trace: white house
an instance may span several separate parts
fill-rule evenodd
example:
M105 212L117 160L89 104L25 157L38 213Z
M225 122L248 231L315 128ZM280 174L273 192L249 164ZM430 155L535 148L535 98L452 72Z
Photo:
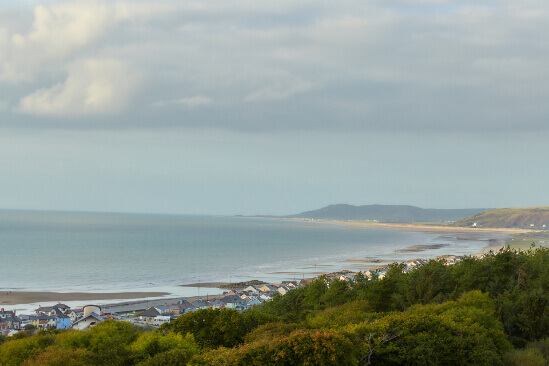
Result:
M160 315L153 319L153 325L159 326L163 324L168 323L171 321L171 317L170 316Z
M155 318L156 318L161 315L160 311L159 311L154 307L150 307L144 311L139 314L139 320L140 320L148 324L152 324L155 322Z
M72 328L78 330L85 330L105 320L101 315L101 307L94 305L88 305L83 307L83 317L78 320L72 324Z

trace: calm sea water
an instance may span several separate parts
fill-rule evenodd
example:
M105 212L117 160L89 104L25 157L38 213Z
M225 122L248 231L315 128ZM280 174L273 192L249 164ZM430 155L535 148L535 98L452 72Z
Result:
M399 258L431 257L449 253L473 254L486 245L486 241L461 241L432 234L374 229L351 229L340 226L266 219L202 216L126 214L0 211L0 289L54 291L129 291L142 290L167 291L183 295L196 294L195 290L177 286L188 283L256 279L267 280L298 279L323 270L327 272L346 268L353 269L353 264L341 262L347 259L372 257L390 261ZM417 253L395 253L395 250L413 245L444 243L444 248Z

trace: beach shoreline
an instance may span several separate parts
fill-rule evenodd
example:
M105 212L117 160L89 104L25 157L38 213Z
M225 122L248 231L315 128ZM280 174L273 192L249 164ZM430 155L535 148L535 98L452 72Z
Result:
M136 300L169 295L171 294L167 292L128 292L106 293L80 292L72 292L66 293L60 292L38 291L18 291L2 290L0 293L0 306L9 306L35 303L42 302L57 302L80 301L94 301L135 299Z
M416 231L435 234L438 233L448 233L453 234L457 233L464 234L470 234L475 233L484 234L488 233L511 234L517 234L535 231L534 230L514 228L496 228L474 227L462 227L431 224L405 223L385 223L369 221L355 220L348 221L344 220L300 219L302 218L266 218L264 219L291 221L296 222L303 222L323 224L337 225L356 228L372 228L396 230L409 231Z
M511 235L529 232L532 230L514 229L470 228L430 225L386 223L365 222L361 221L320 220L307 221L312 223L336 225L353 229L370 228L437 234L445 237L450 236L457 240L486 241L486 245L482 250L474 255L478 255L491 251L496 251L505 246L506 242ZM113 304L126 300L134 302L147 302L152 298L167 297L176 295L170 292L145 292L141 291L105 293L83 292L16 291L0 290L0 306L12 306L29 304L77 301L103 301L114 300ZM363 271L378 268L394 262L403 262L407 260L403 255L407 253L417 253L419 258L425 255L432 249L440 249L440 245L417 245L401 248L395 251L394 257L385 259L373 257L351 258L340 261L343 266L352 271ZM281 272L276 274L286 274L305 278L331 272L330 267L319 263L306 269L315 269L314 273L310 271ZM208 289L218 289L223 292L222 286L227 286L227 282L199 282L177 285L183 287L194 287ZM301 219L280 219L275 220L298 221L306 221ZM447 255L455 255L449 247Z

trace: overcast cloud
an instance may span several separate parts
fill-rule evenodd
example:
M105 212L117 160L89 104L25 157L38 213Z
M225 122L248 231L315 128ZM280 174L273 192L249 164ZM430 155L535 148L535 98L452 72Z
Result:
M537 0L512 1L402 0L369 1L347 0L324 2L309 0L99 1L12 1L0 3L0 131L2 140L0 166L1 207L24 208L213 213L291 213L331 203L408 203L426 207L493 207L549 204L549 198L538 182L548 181L545 147L549 132L547 101L549 97L549 3ZM506 180L510 161L517 179ZM32 182L34 174L40 176L41 184ZM417 159L409 158L417 148Z
M183 127L218 127L235 130L310 129L341 129L372 130L402 128L406 130L425 129L451 131L475 128L480 130L515 129L545 130L545 104L549 94L549 45L544 26L549 23L549 5L539 1L485 1L468 3L460 1L340 1L332 3L309 1L223 1L154 2L118 2L104 1L27 3L5 6L0 14L0 95L5 117L2 126L37 125L45 128L57 126L59 119L41 118L51 116L70 119L70 124L63 122L63 127L86 128L112 126L115 115L117 128L172 126ZM136 116L162 116L153 122Z

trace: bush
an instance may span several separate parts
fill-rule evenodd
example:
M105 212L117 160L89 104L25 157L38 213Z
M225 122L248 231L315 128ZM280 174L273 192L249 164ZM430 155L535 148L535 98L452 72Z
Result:
M514 350L509 352L504 355L504 366L546 366L547 362L540 351L534 348L528 348L526 349L518 350Z
M345 338L339 334L322 331L312 331L298 330L285 337L275 338L270 340L251 343L232 349L221 348L217 350L208 352L199 357L192 359L189 365L212 366L277 365L286 365L333 366L356 365L357 361L352 344Z

